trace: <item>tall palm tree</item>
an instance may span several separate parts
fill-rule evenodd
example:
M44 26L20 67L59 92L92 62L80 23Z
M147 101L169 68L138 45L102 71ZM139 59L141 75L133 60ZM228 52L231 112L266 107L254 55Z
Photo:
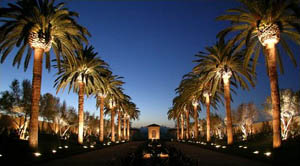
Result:
M231 44L238 43L238 49L246 45L247 51L244 64L247 66L251 57L253 56L253 71L255 71L256 64L261 50L263 50L263 56L264 54L268 74L270 81L272 103L273 121L273 147L277 148L281 146L280 121L280 104L278 84L277 64L278 64L281 72L283 73L283 69L279 47L285 52L296 66L296 61L294 57L294 54L289 45L288 39L299 45L300 44L299 13L299 1L295 0L240 0L241 6L237 8L227 10L228 13L218 17L217 20L225 20L229 21L233 24L220 32L218 36L222 37L231 32L235 32Z
M98 73L107 73L107 64L97 56L97 54L92 46L87 46L83 49L75 52L77 56L70 60L66 59L61 59L61 70L57 73L58 77L55 81L55 85L54 85L57 89L57 94L60 89L65 89L69 84L69 93L73 87L73 91L78 94L78 115L79 119L78 136L78 143L81 144L83 143L83 137L84 115L83 109L84 103L84 95L88 96L94 92L99 85L100 84L104 85L102 79ZM59 67L56 64L55 67Z
M106 98L108 94L115 94L118 96L122 95L117 93L121 93L119 91L119 89L124 83L124 82L120 80L123 78L116 75L112 75L112 72L109 72L103 79L103 87L102 84L97 85L97 91L95 91L97 96L97 106L101 105L100 106L100 114L99 133L99 141L102 142L103 142L104 138L104 103ZM99 75L102 77L104 76L103 75Z
M130 100L129 106L127 110L128 114L127 125L127 140L130 140L130 119L135 120L139 119L140 113L139 109L138 108L135 103L134 103L131 101Z
M173 107L169 109L167 113L169 121L170 120L176 120L176 135L178 141L180 138L180 114L178 114L178 111Z
M72 57L72 51L81 47L81 41L87 42L85 35L89 35L88 31L77 23L76 22L73 16L78 17L77 13L70 11L66 8L63 8L64 3L54 4L54 0L20 0L14 4L10 2L7 8L0 8L0 16L2 24L0 28L0 52L2 52L1 59L2 64L6 58L16 45L18 49L17 53L13 61L13 65L18 64L19 68L25 49L27 51L24 63L24 69L26 70L30 61L33 49L34 53L32 88L32 101L30 119L29 145L32 149L36 149L38 146L38 127L39 105L41 85L42 67L42 62L43 56L45 53L46 63L46 68L50 71L50 49L53 48L59 67L60 65L59 60L61 56Z
M194 67L193 72L196 73L205 73L206 82L211 82L212 86L212 92L214 95L219 87L223 86L224 90L224 94L226 110L227 125L226 123L227 131L227 142L230 146L233 142L232 124L231 111L230 102L231 104L230 86L232 83L236 87L238 82L242 88L248 89L248 82L254 87L253 78L253 74L252 76L250 65L245 69L243 65L244 59L242 52L235 52L236 48L228 46L229 41L228 43L225 43L224 40L220 40L214 46L205 48L208 53L200 52L197 56L200 58L194 62L198 63L196 67Z

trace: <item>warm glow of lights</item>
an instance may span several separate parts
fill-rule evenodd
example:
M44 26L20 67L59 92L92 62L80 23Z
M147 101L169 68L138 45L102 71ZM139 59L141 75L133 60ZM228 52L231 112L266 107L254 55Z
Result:
M255 151L252 153L256 154L259 154L259 151Z
M106 146L105 142L104 144L103 142L103 146Z
M214 146L217 148L218 148L222 147L219 145Z
M83 146L84 150L85 149L89 148L87 146Z
M2 157L2 154L0 154L0 157Z
M147 153L143 155L143 158L147 159L151 158L151 154L149 153Z
M245 149L247 149L247 146L242 147Z
M120 141L116 141L117 145L119 142Z
M212 146L214 146L214 143L211 143Z
M160 153L159 156L161 158L168 158L170 156L168 154Z
M185 140L182 140L182 142L185 142Z
M264 153L267 157L271 156L271 152L267 152L265 153Z
M60 146L57 148L62 149L62 147Z
M126 141L124 140L120 141L123 143Z
M227 148L225 147L227 146L222 146L223 149Z
M161 147L163 145L159 144L158 143L157 147Z
M37 157L41 156L41 153L37 152L33 154L35 155L33 156Z
M240 145L239 148L240 148L244 147Z
M94 146L92 145L90 145L90 148L94 148Z
M58 152L56 150L52 150L52 153L56 154L54 153Z
M63 147L67 149L68 147L69 146L65 146Z

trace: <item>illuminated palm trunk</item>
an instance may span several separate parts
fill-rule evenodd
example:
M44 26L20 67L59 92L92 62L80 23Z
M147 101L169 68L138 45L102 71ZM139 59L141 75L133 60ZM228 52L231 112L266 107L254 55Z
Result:
M206 114L207 128L207 142L210 142L211 139L210 132L211 129L210 128L211 124L210 126L210 97L208 95L204 98L206 98Z
M232 123L231 112L231 108L230 103L231 105L230 96L230 78L226 77L228 78L223 78L224 86L225 106L226 104L226 114L227 122L226 120L227 136L227 144L229 145L233 144L233 140Z
M31 103L32 101L30 118L29 139L29 147L32 149L36 150L38 147L38 121L39 111L40 93L41 89L42 69L42 61L44 50L44 49L39 48L35 48L34 51L34 63L33 70L32 89L32 98Z
M177 140L181 139L180 138L180 123L179 125L180 121L179 116L177 116Z
M104 141L104 98L102 97L100 97L100 117L99 132L100 132L99 135L99 141L102 142Z
M186 111L186 139L189 139L189 133L190 135L189 126L189 121L190 123L189 118L189 111Z
M194 108L194 134L196 140L198 137L198 117L197 106L192 107Z
M118 139L120 142L121 138L121 112L119 109L118 114Z
M114 122L115 112L113 107L111 110L111 141L114 142L115 142L115 126Z
M130 121L129 123L130 119L128 117L127 122L127 140L130 140Z
M183 141L184 137L184 119L182 114L180 115L181 117L181 138Z
M126 119L124 114L123 125L123 139L126 140Z
M268 69L270 82L271 92L272 107L273 119L273 148L279 148L281 145L281 137L280 114L280 101L279 97L278 78L276 66L276 53L275 44L269 44L268 46L267 44L268 54L268 59L267 57L268 63Z
M84 86L85 86L83 82L79 82L79 95L78 116L79 120L78 135L78 142L79 144L83 144L83 134L84 118L84 112L83 108L84 104Z

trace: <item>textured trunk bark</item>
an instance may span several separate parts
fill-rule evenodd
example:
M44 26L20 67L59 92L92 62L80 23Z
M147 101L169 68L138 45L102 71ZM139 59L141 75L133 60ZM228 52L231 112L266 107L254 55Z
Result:
M118 139L120 142L121 138L121 113L119 109L118 114Z
M181 115L181 138L183 141L184 137L184 121L182 113Z
M195 124L194 125L194 135L195 139L198 139L198 117L197 106L194 106L194 120Z
M115 112L113 107L111 110L111 142L115 142L115 126L114 122Z
M273 148L279 148L281 145L281 135L280 116L280 101L279 97L278 78L276 64L276 48L274 44L271 44L267 46L268 54L267 58L268 62L268 70L270 82L271 94L272 105L273 121Z
M186 139L189 139L189 133L190 135L189 128L189 112L187 109L186 115L186 119L187 117L186 122Z
M41 89L42 71L42 62L44 50L39 48L35 48L34 51L34 63L33 70L32 89L32 98L31 102L32 102L31 108L30 121L29 140L29 147L33 150L37 150L38 146L38 119L39 113L40 93Z
M123 123L123 139L126 140L126 118L124 116Z
M127 122L127 140L130 140L130 119L128 117Z
M177 140L181 139L180 138L180 123L179 125L180 121L179 116L177 116Z
M85 86L83 82L79 82L79 95L78 93L79 98L78 113L79 122L78 133L78 142L79 144L83 144L83 134L84 118L84 112L83 108L84 104L84 86Z
M231 112L231 108L230 103L231 105L230 96L230 79L226 78L228 79L224 78L226 79L223 79L224 85L224 92L226 108L226 115L227 121L226 125L227 131L227 143L228 145L232 145L233 144L233 140L232 123Z
M100 117L99 132L100 132L99 135L99 141L102 142L104 141L104 98L102 97L100 97Z
M210 97L208 96L206 96L206 112L207 116L206 114L207 128L207 142L210 142L211 141L210 130L211 130L210 127L211 126L210 123Z

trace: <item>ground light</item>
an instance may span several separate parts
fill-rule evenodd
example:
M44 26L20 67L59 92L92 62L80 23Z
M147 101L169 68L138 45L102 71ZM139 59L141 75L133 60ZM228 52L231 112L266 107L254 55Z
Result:
M65 146L63 147L67 149L68 147L69 146Z
M62 147L60 146L57 148L62 149Z
M245 149L247 149L247 146L242 147Z
M33 156L37 157L41 156L41 153L37 152L33 154L35 155Z
M89 148L87 146L83 146L84 150L85 149Z
M225 147L227 146L222 146L223 149L227 148Z
M255 151L252 153L256 154L259 154L259 151Z
M0 154L0 157L2 157L2 154Z
M94 146L92 145L90 145L90 148L94 148Z
M104 144L103 142L103 146L106 146L105 142Z
M271 156L271 152L267 152L265 153L264 153L267 157Z
M58 152L56 150L52 150L52 153L56 154L54 153Z
M240 148L244 147L240 145L239 148Z

